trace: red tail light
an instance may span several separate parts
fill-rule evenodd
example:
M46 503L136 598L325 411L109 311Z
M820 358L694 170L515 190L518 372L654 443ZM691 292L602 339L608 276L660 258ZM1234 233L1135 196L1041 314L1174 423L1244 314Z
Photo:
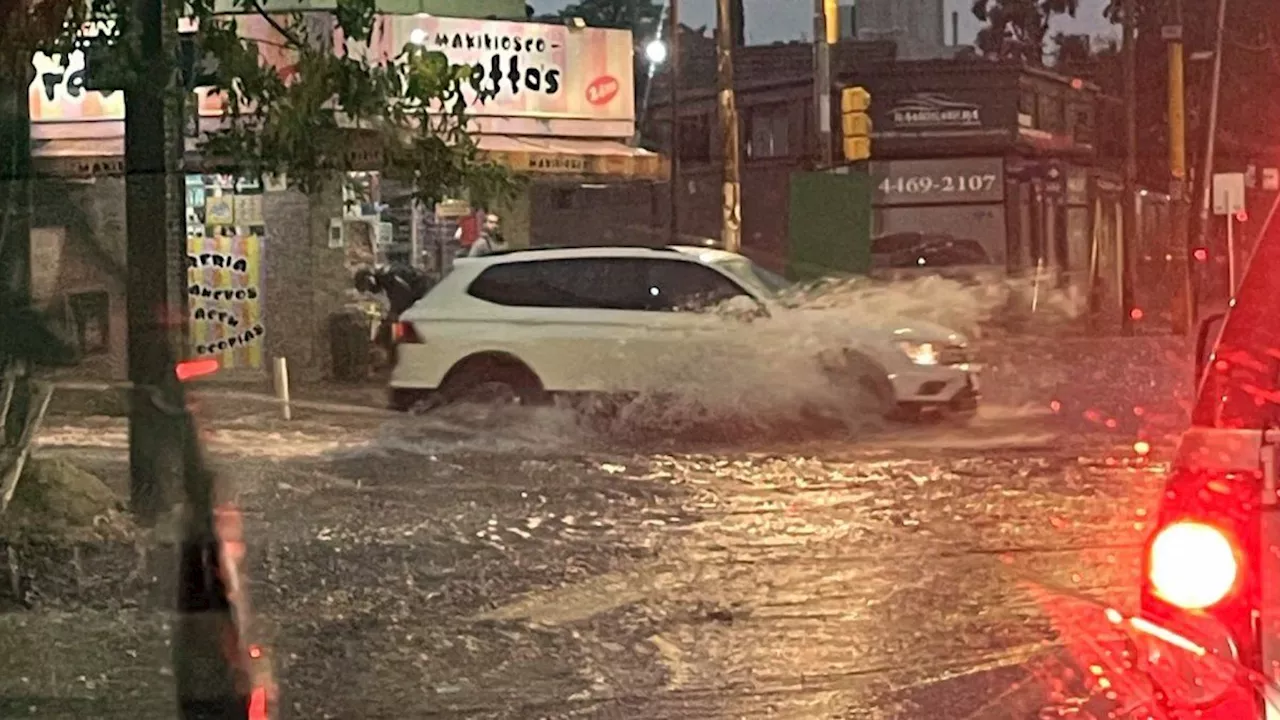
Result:
M255 687L252 691L250 698L250 703L247 716L249 720L269 720L267 701L266 689L262 687Z
M412 344L421 343L422 341L411 322L400 321L394 324L393 329L393 339L395 343L410 343Z
M1228 595L1236 585L1239 577L1238 551L1227 534L1211 525L1189 521L1182 521L1167 526L1157 534L1151 544L1148 569L1149 580L1156 595L1167 602L1187 610L1201 610L1215 605Z
M192 379L215 373L219 368L219 363L217 359L213 358L200 359L184 361L177 364L175 370L178 380L183 382Z

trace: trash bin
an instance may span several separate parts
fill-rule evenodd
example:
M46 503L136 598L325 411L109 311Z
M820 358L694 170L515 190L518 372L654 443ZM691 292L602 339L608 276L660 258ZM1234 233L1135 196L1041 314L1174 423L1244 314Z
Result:
M369 377L371 361L371 342L369 321L367 316L358 310L344 310L331 315L329 321L329 333L332 374L335 380L342 382L362 382Z

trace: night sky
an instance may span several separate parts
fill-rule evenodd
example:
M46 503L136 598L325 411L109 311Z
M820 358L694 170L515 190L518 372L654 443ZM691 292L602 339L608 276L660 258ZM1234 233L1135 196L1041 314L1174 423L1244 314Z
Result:
M811 27L813 0L745 0L748 42L754 44L807 38ZM1117 30L1100 16L1107 0L1080 0L1081 7L1077 18L1056 22L1050 33L1060 31L1093 35L1118 35ZM682 18L691 26L714 25L715 0L681 0ZM960 12L960 35L963 42L970 43L979 26L970 9L972 0L946 0L948 11ZM530 4L539 12L554 12L567 5L572 4L572 0L530 0Z

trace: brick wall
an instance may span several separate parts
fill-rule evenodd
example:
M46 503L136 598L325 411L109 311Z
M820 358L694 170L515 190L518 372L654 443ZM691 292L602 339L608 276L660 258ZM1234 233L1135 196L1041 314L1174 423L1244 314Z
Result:
M271 357L288 357L293 378L306 381L326 376L329 366L327 316L344 305L351 282L344 264L345 249L328 247L329 218L340 215L341 205L336 189L312 200L295 190L267 193L262 208L268 231L262 245L263 275L264 364L262 370L228 373L225 379L257 381L269 373ZM89 181L44 180L37 184L32 222L33 279L39 304L59 318L64 314L66 296L76 292L106 291L110 310L108 353L87 357L74 374L98 379L122 380L127 378L125 268L126 228L124 178L102 177Z
M105 353L86 356L76 371L80 374L104 380L121 380L127 377L125 271L124 181L117 177L104 177L89 181L68 182L49 180L36 181L33 188L32 245L33 300L56 321L67 322L67 302L71 296L79 293L106 292L108 301L107 349Z

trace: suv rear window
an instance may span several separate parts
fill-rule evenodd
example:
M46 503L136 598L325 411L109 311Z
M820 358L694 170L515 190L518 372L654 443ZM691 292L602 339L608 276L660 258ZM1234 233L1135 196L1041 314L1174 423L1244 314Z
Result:
M677 260L633 258L573 258L567 259L504 263L487 268L469 286L467 292L476 298L504 306L576 308L652 311L669 311L707 307L746 292L723 274L696 263Z

